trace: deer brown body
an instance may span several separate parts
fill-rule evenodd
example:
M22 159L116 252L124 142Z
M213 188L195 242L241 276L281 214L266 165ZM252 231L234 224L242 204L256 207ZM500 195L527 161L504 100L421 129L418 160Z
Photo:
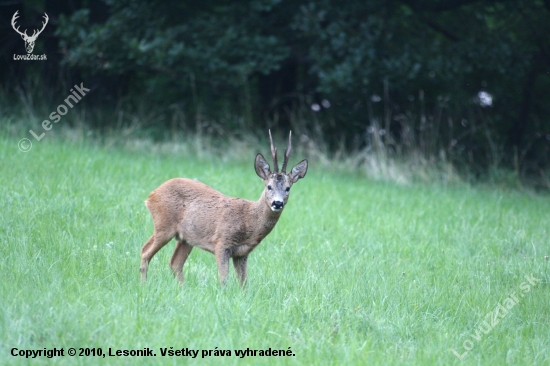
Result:
M278 221L289 196L290 187L299 179L304 177L307 171L307 160L303 160L287 174L285 170L291 150L291 135L289 135L289 145L286 152L282 172L278 172L276 153L271 140L271 145L274 162L274 173L260 153L255 157L255 172L263 179L265 188L259 200L255 202L239 198L228 197L204 184L190 179L178 178L168 180L151 193L146 201L146 205L150 212L154 222L154 233L144 245L141 252L142 259L140 268L142 281L146 280L149 260L166 244L175 237L176 247L170 262L171 269L178 280L183 283L183 266L193 247L197 247L215 254L220 282L224 285L229 269L229 259L232 258L239 282L243 285L247 277L247 259L249 254L271 231Z

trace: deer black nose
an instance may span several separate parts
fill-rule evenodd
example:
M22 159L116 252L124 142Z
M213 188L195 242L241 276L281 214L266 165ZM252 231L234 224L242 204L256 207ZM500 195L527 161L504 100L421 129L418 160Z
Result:
M274 209L279 210L283 208L284 204L283 202L279 201L273 201L272 206Z

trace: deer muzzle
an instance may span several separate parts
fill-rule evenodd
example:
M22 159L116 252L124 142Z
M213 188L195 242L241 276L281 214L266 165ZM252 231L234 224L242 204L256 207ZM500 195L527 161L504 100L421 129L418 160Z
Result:
M281 201L273 201L271 205L271 210L277 212L282 210L284 206L284 203Z

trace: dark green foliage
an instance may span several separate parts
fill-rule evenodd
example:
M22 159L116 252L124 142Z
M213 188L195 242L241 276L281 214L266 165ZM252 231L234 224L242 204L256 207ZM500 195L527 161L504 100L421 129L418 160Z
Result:
M265 123L307 134L318 133L334 150L343 143L349 150L382 148L389 153L418 152L428 158L442 155L459 165L469 164L479 173L502 167L512 168L519 174L538 175L550 165L550 73L550 6L547 0L473 0L314 1L297 0L177 1L106 0L102 2L83 2L80 8L58 14L55 33L62 56L62 67L97 85L100 106L120 106L121 100L130 105L146 105L157 110L159 128L172 127L175 117L179 126L195 127L214 126L219 133L246 128L264 129ZM492 97L492 105L483 105L481 91Z

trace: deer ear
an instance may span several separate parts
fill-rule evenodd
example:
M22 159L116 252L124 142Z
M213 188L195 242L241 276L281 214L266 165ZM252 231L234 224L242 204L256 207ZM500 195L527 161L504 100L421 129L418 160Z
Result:
M308 167L308 163L307 159L304 159L294 167L292 169L289 175L292 182L295 183L306 175Z
M262 154L258 153L256 156L255 161L255 170L257 174L260 178L265 179L271 174L270 167L266 160L265 159Z

